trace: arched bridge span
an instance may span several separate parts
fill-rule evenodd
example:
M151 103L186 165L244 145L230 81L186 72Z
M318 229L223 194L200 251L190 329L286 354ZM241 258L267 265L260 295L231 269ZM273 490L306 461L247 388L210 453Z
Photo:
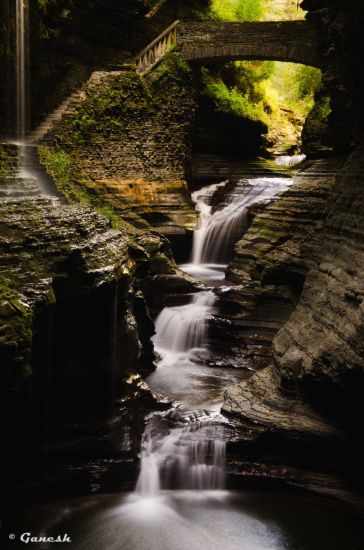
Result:
M137 58L137 71L142 74L152 69L171 49L176 47L188 61L202 64L224 62L232 60L266 60L292 62L317 67L321 66L320 46L318 29L313 23L305 21L262 22L252 23L205 21L207 22L191 21L176 21L141 52Z

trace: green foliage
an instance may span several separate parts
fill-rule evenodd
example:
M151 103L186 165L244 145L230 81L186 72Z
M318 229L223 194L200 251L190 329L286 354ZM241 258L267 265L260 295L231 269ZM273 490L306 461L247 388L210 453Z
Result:
M71 176L72 160L69 154L62 150L51 149L41 145L38 149L41 162L46 166L49 174L53 177L57 184L62 188L68 184Z
M215 18L227 21L250 21L259 20L263 13L263 0L211 0L210 11Z
M243 62L229 63L223 70L210 69L203 71L202 78L206 94L215 101L217 109L262 122L269 127L268 141L277 143L285 140L291 144L298 141L304 122L314 103L314 94L320 88L321 72L314 68L287 63L271 62ZM229 21L241 21L287 19L301 19L304 13L297 5L296 0L279 1L275 0L211 0L210 5L211 14L216 18Z
M238 116L251 119L264 121L265 115L263 97L255 87L251 86L251 82L248 82L249 85L245 87L243 81L242 77L241 82L238 78L235 86L228 86L221 77L212 74L206 69L202 69L202 78L206 94L215 101L217 109L226 112L231 112ZM247 75L245 80L249 81Z

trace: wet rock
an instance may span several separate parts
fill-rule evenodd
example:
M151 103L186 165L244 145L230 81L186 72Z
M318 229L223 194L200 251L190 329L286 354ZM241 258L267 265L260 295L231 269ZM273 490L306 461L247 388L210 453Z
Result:
M307 255L302 252L302 248L306 242L310 241L322 226L332 188L335 182L335 172L341 161L328 160L311 162L294 176L294 183L283 193L279 199L267 205L258 205L250 210L251 225L235 246L233 258L227 270L226 283L231 286L224 286L217 290L218 297L216 321L212 326L213 341L212 346L221 354L225 346L226 361L230 362L229 353L234 351L235 363L246 368L260 368L272 362L272 341L279 330L289 318L299 299L307 271L314 261L314 254Z
M311 240L306 242L303 251L306 256L314 256L316 261L307 275L301 299L289 321L275 338L274 345L275 359L287 384L298 383L307 398L317 408L351 432L359 430L360 396L364 381L364 359L362 341L363 313L362 306L363 293L361 272L363 259L362 246L362 198L361 185L364 170L363 146L353 153L337 177L324 226Z
M108 422L119 415L118 401L129 388L121 383L133 373L150 373L154 367L154 350L150 340L154 327L139 282L143 275L157 276L164 264L172 274L175 265L171 258L167 240L154 233L138 235L128 233L125 229L115 230L107 219L90 207L65 203L58 199L40 195L36 197L13 197L0 205L0 359L2 366L2 385L8 389L5 405L9 415L9 443L15 478L20 471L31 480L37 468L36 456L43 448L53 453L78 453L82 448L82 456L120 452L120 431L129 429L127 419L122 414L118 429L110 428ZM155 406L155 400L145 391L143 411ZM24 445L28 449L26 466L24 462Z
M139 409L137 410L143 409L148 412L155 410L168 410L172 405L172 401L166 397L152 391L146 382L142 379L140 375L136 374L129 377L125 382L126 386L127 386L126 397L120 401L120 405L129 409L134 408Z
M238 416L242 424L246 426L250 438L253 434L259 436L265 432L279 432L289 438L301 438L307 435L309 439L339 437L339 432L316 413L308 404L294 396L284 395L280 386L280 378L278 372L270 366L254 374L245 381L226 390L222 412L228 415Z
M230 268L230 278L244 280L243 292L248 292L252 285L262 295L267 288L283 289L292 304L286 319L280 319L269 348L273 345L273 357L267 364L274 364L226 392L224 410L235 415L241 421L251 445L260 456L273 456L275 463L290 455L293 462L304 457L305 467L309 465L309 454L302 451L303 441L308 437L314 450L314 464L326 464L329 448L332 454L329 468L340 470L348 480L355 478L358 486L361 482L361 435L360 406L363 387L362 310L361 266L362 262L361 205L362 201L361 184L363 169L363 149L359 148L346 163L334 160L312 163L307 171L295 178L295 184L274 204L256 216L250 229L236 247L236 255ZM344 442L341 446L333 441L341 431ZM258 309L254 303L250 313L256 318ZM295 445L287 445L287 440L295 439ZM323 443L327 436L331 443ZM276 320L276 308L272 314Z

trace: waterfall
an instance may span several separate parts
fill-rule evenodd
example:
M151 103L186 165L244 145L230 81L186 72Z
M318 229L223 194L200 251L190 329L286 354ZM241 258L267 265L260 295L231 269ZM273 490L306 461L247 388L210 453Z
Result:
M54 197L63 200L56 188L52 179L48 176L40 165L36 146L28 142L30 115L29 80L29 0L14 0L16 27L15 50L16 104L16 125L15 129L16 139L8 142L16 153L17 167L11 175L6 180L6 185L2 185L0 191L0 198L9 202L23 200L38 200L40 196ZM57 206L59 200L48 203Z
M205 233L212 215L212 211L211 198L218 189L225 187L228 181L225 181L218 184L214 184L203 188L192 193L192 199L200 216L199 227L194 231L192 253L192 264L202 264L200 260L203 254L204 241Z
M156 351L160 357L157 370L147 380L159 391L177 396L181 395L184 403L191 403L190 388L196 393L207 397L207 402L203 400L198 406L208 407L208 411L198 409L185 421L181 422L181 418L171 421L171 416L156 413L148 420L143 437L141 456L141 467L136 489L139 495L158 495L163 490L174 489L205 490L224 489L225 439L218 430L219 424L213 416L213 409L222 397L209 388L218 386L214 372L203 374L200 367L205 368L208 360L208 318L213 313L216 296L212 290L203 290L193 295L187 304L165 307L155 321L156 334L153 339ZM238 181L231 194L225 193L224 206L218 210L213 207L213 199L216 192L227 186L227 181L212 185L194 192L193 199L200 214L200 224L194 235L192 257L192 263L180 267L191 274L215 281L224 276L224 268L234 243L242 235L248 224L248 210L251 205L268 201L291 184L291 178L260 177ZM220 371L217 377L224 379ZM177 408L176 415L181 414Z
M141 468L136 488L136 492L142 495L158 495L162 490L177 489L200 490L220 490L225 488L225 440L216 433L216 419L207 413L196 413L191 415L189 424L185 427L174 426L165 428L166 418L156 413L148 422L143 436L141 456Z
M189 304L181 306L171 307L164 308L156 320L156 335L154 339L154 343L158 351L162 352L165 350L173 353L186 352L195 348L202 348L206 342L207 332L207 326L206 319L211 312L215 301L215 294L211 291L205 291L194 294Z
M220 265L224 267L229 260L233 245L242 236L248 225L248 216L249 208L254 204L267 202L274 198L277 194L287 189L291 182L291 178L261 177L239 182L237 186L243 186L243 193L233 193L228 204L220 210L213 211L211 200L218 187L226 184L226 182L197 191L192 194L192 198L200 215L200 222L199 227L194 233L192 256L192 264L181 267L192 274L193 267L204 265L216 266Z
M304 154L298 154L296 155L282 155L275 158L274 161L276 165L282 167L291 168L301 163L306 159L306 155Z
M28 17L27 0L16 0L16 73L17 105L17 138L22 142L24 141L27 133L28 113L28 106L29 102L28 97L28 69L29 65L28 60L29 53L28 42Z

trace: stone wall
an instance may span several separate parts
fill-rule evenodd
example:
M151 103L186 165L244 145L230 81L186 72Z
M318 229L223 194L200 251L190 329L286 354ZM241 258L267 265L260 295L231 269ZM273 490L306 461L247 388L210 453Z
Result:
M195 107L195 102L190 70L176 56L171 55L147 79L142 79L133 72L94 73L86 85L76 103L70 105L62 120L52 128L44 140L49 149L42 154L48 169L52 172L52 152L56 155L61 151L68 155L72 166L70 178L61 188L66 194L76 188L98 199L100 203L109 207L124 220L140 228L151 226L168 235L183 235L195 225L196 217L188 192L186 182L191 145L191 130Z

